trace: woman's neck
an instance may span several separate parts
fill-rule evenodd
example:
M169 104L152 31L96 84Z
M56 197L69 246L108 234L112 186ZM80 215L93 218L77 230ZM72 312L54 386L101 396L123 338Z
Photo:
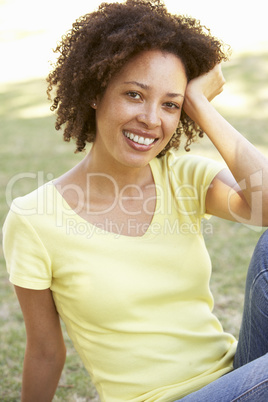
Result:
M111 191L114 195L114 185L119 192L126 188L127 193L131 193L131 188L136 193L138 188L143 188L151 184L154 182L150 166L148 165L136 168L120 165L114 162L109 164L94 157L94 153L90 152L81 162L78 167L82 175L86 181L89 179L96 190L107 193ZM110 181L113 186L105 185Z

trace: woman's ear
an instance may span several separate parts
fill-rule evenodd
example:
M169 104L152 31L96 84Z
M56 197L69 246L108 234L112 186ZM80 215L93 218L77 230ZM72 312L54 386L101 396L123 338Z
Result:
M97 102L96 101L92 101L90 104L90 105L93 109L97 109Z

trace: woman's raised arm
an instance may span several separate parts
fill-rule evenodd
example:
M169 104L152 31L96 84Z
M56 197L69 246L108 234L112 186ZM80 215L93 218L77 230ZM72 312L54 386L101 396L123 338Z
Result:
M53 398L65 361L66 351L62 333L58 314L56 310L50 289L40 290L35 290L27 289L15 286L16 293L23 313L25 324L27 337L27 341L24 361L23 374L22 394L21 399L22 402L50 402Z
M206 204L207 212L213 215L250 224L264 226L268 226L268 160L244 137L223 118L210 103L213 98L222 91L225 81L222 74L220 65L216 65L210 72L190 81L187 87L185 99L183 107L185 111L204 131L218 150L225 161L230 171L227 170L217 175L207 193Z

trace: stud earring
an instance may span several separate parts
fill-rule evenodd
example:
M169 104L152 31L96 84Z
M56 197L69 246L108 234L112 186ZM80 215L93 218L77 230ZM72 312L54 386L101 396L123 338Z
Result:
M96 102L93 102L92 107L95 108L96 108L97 105Z

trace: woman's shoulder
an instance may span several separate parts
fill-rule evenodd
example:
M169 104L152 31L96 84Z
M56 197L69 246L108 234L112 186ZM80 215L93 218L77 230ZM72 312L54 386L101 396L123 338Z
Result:
M187 154L181 154L173 150L169 150L163 157L154 159L153 162L161 171L168 170L172 171L189 170L194 170L204 168L219 168L225 166L221 162L214 160L204 156L193 154L185 153Z
M58 197L53 182L48 182L27 194L16 198L12 201L3 225L3 233L6 244L9 240L12 243L10 239L21 238L21 242L26 240L40 242L41 238L48 238L47 232L48 233L52 234L52 229L56 227L57 210L58 204L56 198Z
M52 181L50 181L40 186L34 190L22 196L17 197L10 202L10 211L18 215L29 216L36 215L40 214L40 211L44 212L46 210L54 203L56 195L56 191L54 185Z
M180 154L170 150L168 153L161 158L157 158L153 163L152 168L155 177L157 177L157 182L165 185L169 184L174 190L181 186L185 187L190 186L196 188L207 187L218 173L226 167L223 163L203 156L192 154Z

